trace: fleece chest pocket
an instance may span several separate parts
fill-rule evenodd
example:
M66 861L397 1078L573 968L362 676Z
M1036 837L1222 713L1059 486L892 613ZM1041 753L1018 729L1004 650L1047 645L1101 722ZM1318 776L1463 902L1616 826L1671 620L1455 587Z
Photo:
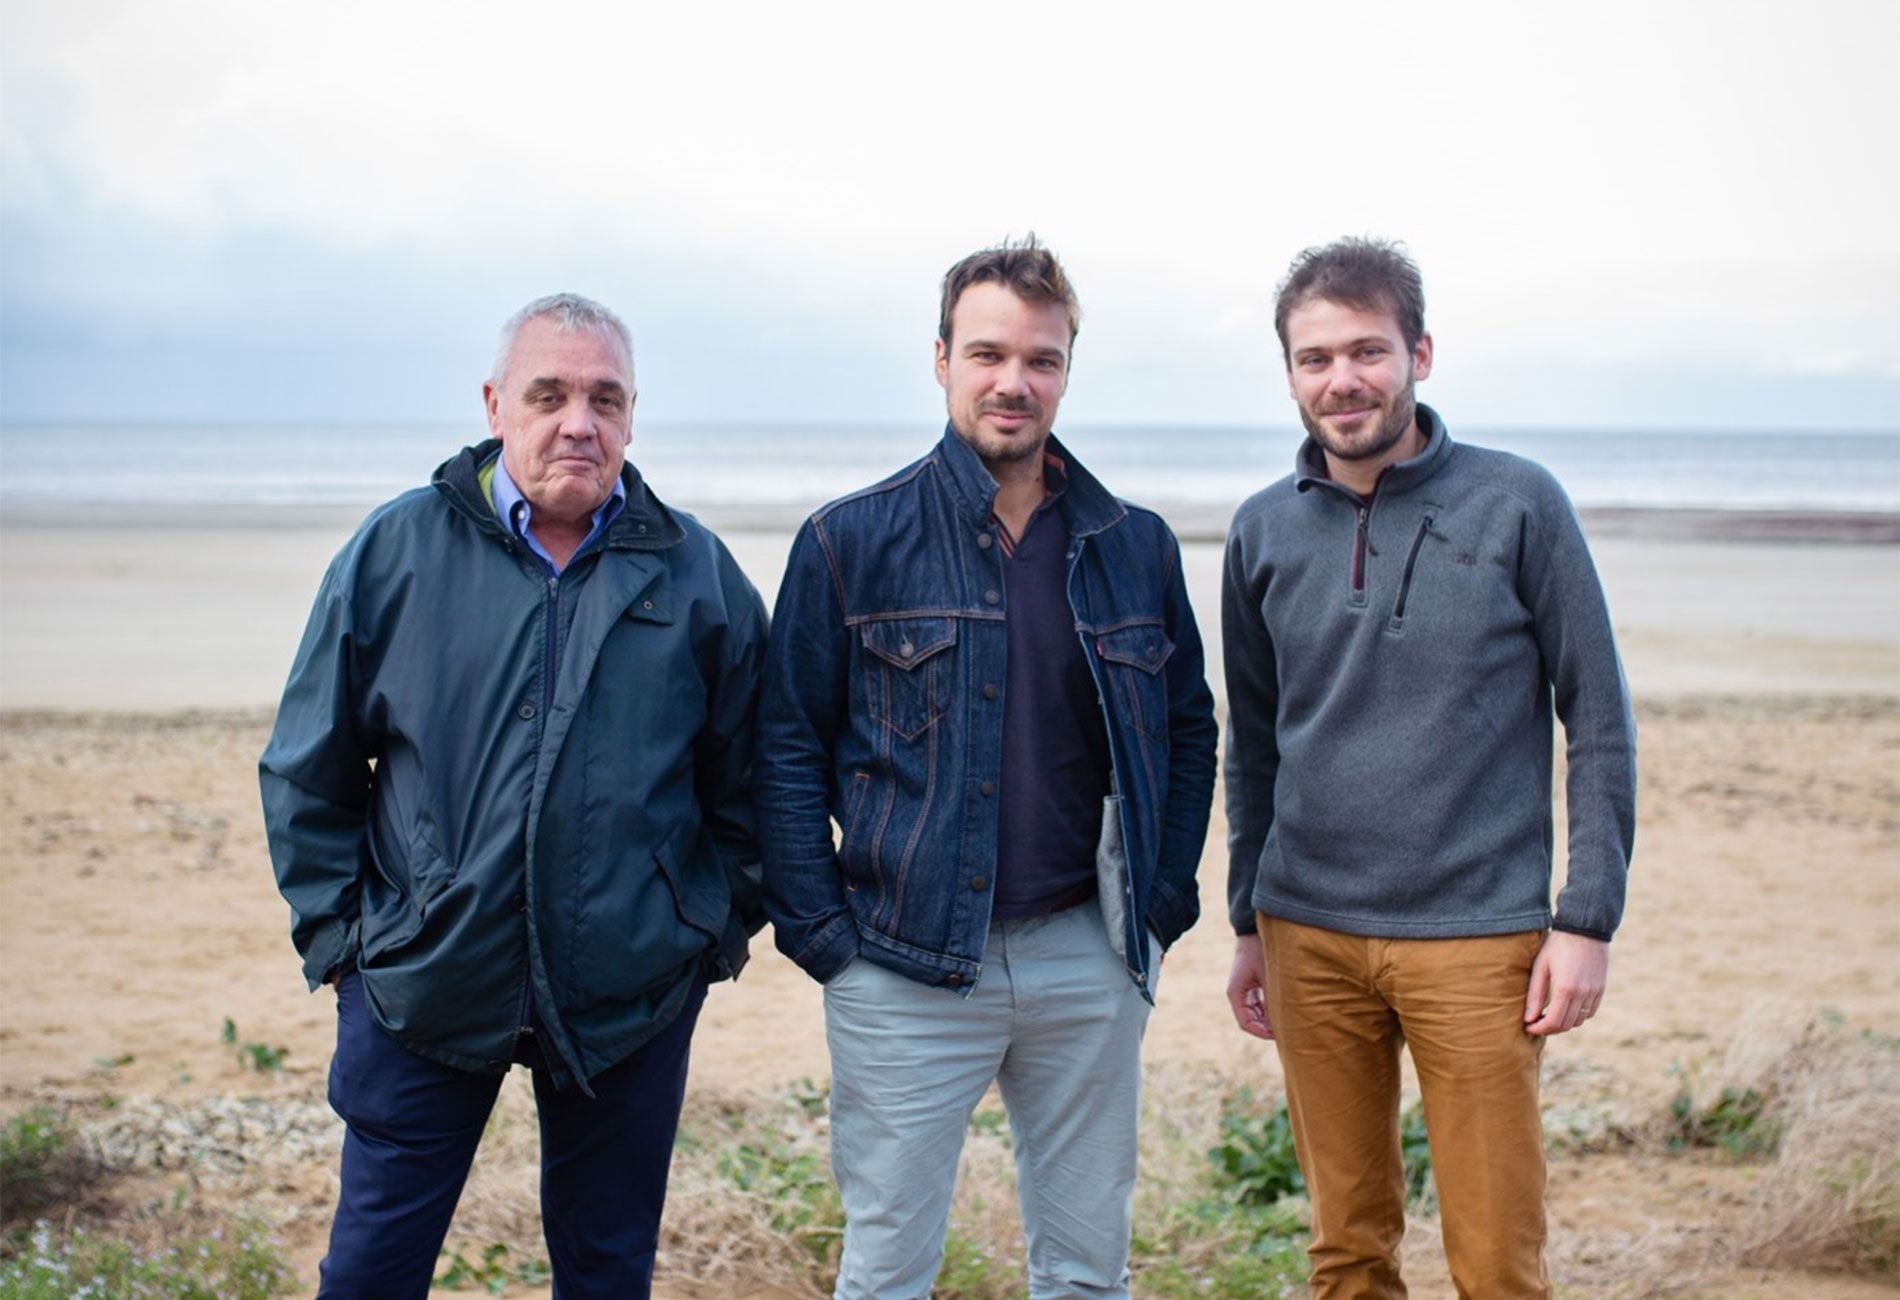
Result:
M878 620L860 626L865 679L862 684L872 719L907 739L915 739L940 719L948 709L958 630L955 619L938 617Z
M1162 671L1176 647L1158 622L1135 624L1093 633L1093 645L1102 665L1114 707L1143 734L1153 738L1166 737L1168 724L1166 683Z

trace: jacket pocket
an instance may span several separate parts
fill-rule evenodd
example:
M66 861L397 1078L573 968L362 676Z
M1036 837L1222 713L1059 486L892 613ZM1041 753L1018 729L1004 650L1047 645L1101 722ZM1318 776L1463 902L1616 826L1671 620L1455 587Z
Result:
M699 824L689 820L656 846L643 852L631 849L612 877L611 893L594 908L594 918L578 928L569 942L564 975L581 1002L638 1000L676 980L682 968L717 950L729 912L729 886L713 855L699 853Z
M1168 708L1166 682L1162 671L1175 648L1159 622L1130 624L1092 634L1096 654L1101 661L1111 707L1145 736L1156 741L1168 738Z
M361 964L369 965L410 943L421 929L429 905L453 878L453 872L426 825L407 817L387 787L382 792L394 824L379 822L370 839L374 869L364 877L360 899L359 947Z
M1408 606L1411 602L1423 550L1429 537L1442 538L1436 529L1434 514L1427 513L1423 517L1409 548L1401 573L1399 589L1387 627L1388 632L1398 632L1403 628Z
M687 822L653 851L654 859L673 896L678 916L686 925L716 941L722 936L731 912L730 883L714 855L697 853L701 830L695 822Z
M366 891L363 910L360 916L358 965L366 968L375 966L381 959L410 942L420 930L423 919L423 912L402 895L390 895L371 900Z
M908 740L916 739L947 712L952 687L953 655L958 633L956 620L944 617L921 617L870 621L861 625L859 631L866 653L864 689L872 719Z

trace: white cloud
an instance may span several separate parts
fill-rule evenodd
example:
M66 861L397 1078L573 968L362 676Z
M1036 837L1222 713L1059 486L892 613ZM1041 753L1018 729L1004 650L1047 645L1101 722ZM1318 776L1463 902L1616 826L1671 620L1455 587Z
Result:
M1081 288L1097 355L1213 369L1252 385L1272 352L1270 290L1295 249L1352 230L1404 237L1422 262L1446 359L1641 362L1669 356L1761 368L1898 371L1900 91L1886 66L1900 41L1900 9L1883 0L1607 2L1568 11L1487 1L1431 6L1373 0L1341 10L1268 3L1186 3L1124 15L1081 1L924 7L877 4L412 3L287 6L221 0L2 0L0 167L6 217L16 232L122 220L211 245L261 238L378 262L413 254L471 275L563 257L730 272L700 293L763 316L739 332L797 331L810 315L880 321L913 300L926 323L935 278L958 252L1033 227L1065 254ZM125 284L128 302L192 291L154 271L149 295ZM839 338L837 370L848 376L854 341Z

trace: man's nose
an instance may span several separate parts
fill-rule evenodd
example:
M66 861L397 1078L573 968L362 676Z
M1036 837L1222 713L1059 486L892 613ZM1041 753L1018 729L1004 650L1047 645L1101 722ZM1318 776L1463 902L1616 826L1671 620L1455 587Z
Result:
M1012 359L1004 361L995 368L994 385L997 391L1006 394L1019 394L1027 391L1027 368L1021 361Z
M1328 377L1328 390L1336 394L1353 395L1361 391L1363 387L1363 380L1356 366L1349 360L1343 360L1334 365Z
M559 431L565 436L576 438L591 438L596 430L595 415L590 401L584 397L567 403L563 408Z

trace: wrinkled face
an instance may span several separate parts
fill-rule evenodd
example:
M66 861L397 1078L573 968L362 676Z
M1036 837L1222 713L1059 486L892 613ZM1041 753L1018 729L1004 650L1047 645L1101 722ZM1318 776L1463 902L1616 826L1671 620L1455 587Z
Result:
M631 414L635 398L629 359L614 335L586 328L563 332L547 317L529 320L517 335L501 385L484 384L489 428L502 443L506 470L539 518L571 526L587 519L607 499L620 472L630 440Z
M1029 302L998 282L980 282L964 290L951 312L951 340L936 342L936 377L945 390L949 421L957 433L989 465L1009 464L1040 456L1066 388L1070 341L1069 312L1060 302Z
M1413 446L1416 413L1415 382L1430 375L1432 348L1430 335L1422 335L1415 349L1407 350L1396 318L1386 311L1367 311L1324 299L1310 298L1289 312L1286 327L1290 391L1299 408L1303 425L1332 461L1367 462L1374 470L1403 457Z

